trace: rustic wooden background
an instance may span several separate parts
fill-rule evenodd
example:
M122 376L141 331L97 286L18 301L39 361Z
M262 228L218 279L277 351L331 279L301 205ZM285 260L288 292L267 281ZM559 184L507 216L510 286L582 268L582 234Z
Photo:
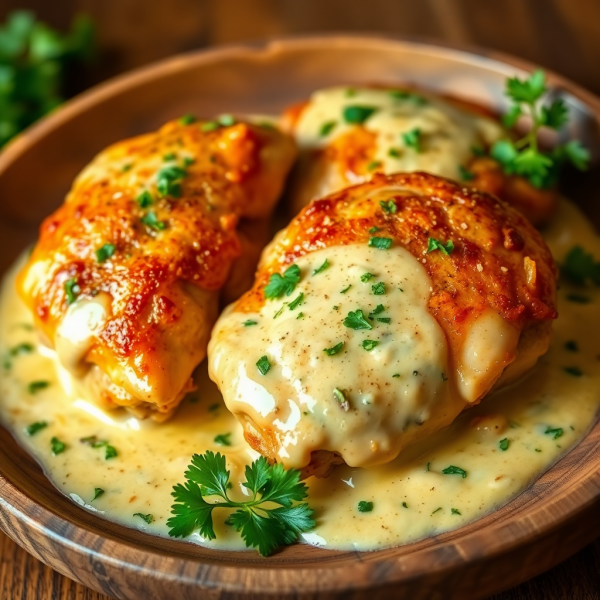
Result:
M418 36L486 47L511 53L562 73L600 95L600 0L28 0L0 0L0 21L14 8L30 8L55 27L66 28L75 12L86 12L97 22L100 53L97 61L78 86L82 88L117 74L179 52L226 43L233 43L267 37L316 32L356 31ZM109 600L103 596L69 580L43 565L0 533L0 598L20 600ZM599 540L554 569L518 587L496 596L493 600L600 600L600 544Z

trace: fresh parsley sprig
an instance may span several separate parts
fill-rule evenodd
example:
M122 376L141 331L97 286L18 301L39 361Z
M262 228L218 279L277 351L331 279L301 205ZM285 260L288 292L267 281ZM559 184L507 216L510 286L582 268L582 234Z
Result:
M293 264L284 271L283 275L276 273L271 274L268 283L264 289L264 294L267 299L281 298L283 295L290 296L299 282L301 273L300 269L297 264Z
M543 70L537 70L529 78L522 80L516 77L507 79L505 94L509 97L513 104L503 118L504 126L513 127L521 115L528 115L532 122L531 128L525 136L514 142L507 140L498 140L491 146L490 155L501 164L507 174L516 174L525 177L536 188L546 188L556 183L561 165L571 162L578 170L586 170L589 162L589 153L576 139L557 146L550 152L542 152L538 145L538 133L542 127L558 130L568 122L568 109L562 99L557 99L545 106L542 99L547 91L546 78Z
M172 517L167 521L171 537L187 537L197 530L208 540L216 539L212 518L212 511L219 508L235 509L225 522L239 532L247 546L257 548L261 555L268 556L280 547L296 542L301 534L313 528L316 524L312 517L313 511L306 503L294 504L307 497L307 486L300 481L300 472L292 469L286 471L281 464L270 465L265 457L261 457L245 469L246 480L242 485L251 493L248 501L240 502L231 500L228 494L230 472L226 469L226 456L208 451L202 455L194 455L191 463L185 474L186 483L174 486L172 494L175 500L171 510ZM209 503L204 498L212 496L222 498L219 502Z

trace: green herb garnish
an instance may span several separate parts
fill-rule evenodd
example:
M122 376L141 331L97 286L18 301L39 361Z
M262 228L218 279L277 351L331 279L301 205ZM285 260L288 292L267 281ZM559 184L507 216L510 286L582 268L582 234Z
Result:
M337 124L337 121L333 120L332 121L328 121L322 124L322 125L319 131L319 136L321 137L325 137L330 134Z
M133 516L136 516L144 520L148 525L152 523L154 520L154 518L152 514L144 514L140 512L136 513L134 513Z
M357 309L356 311L350 311L342 323L347 327L356 330L367 329L369 330L373 328L370 323L366 320L364 315L361 309Z
M550 426L547 426L546 431L545 429L544 434L553 436L552 439L555 440L559 438L563 435L564 432L562 428L554 428Z
M442 510L442 507L439 507L433 511L430 516L431 516L436 513Z
M421 131L418 127L411 130L402 134L401 136L404 143L407 147L414 148L415 152L420 153L422 149L421 146Z
M232 126L236 123L235 117L233 115L229 114L221 114L217 119L218 123L223 127L227 127Z
M361 345L362 345L363 349L364 349L370 352L371 351L380 344L378 343L380 342L373 340L364 340Z
M163 231L166 227L166 223L163 221L159 221L154 211L150 211L140 219L142 223L151 229L157 231Z
M408 508L408 504L406 502L402 502L402 506L405 508Z
M375 160L370 162L367 165L367 170L370 171L380 168L382 166L382 162L380 161Z
M325 260L320 267L319 267L313 271L313 276L321 273L329 267L328 259L325 259Z
M253 326L258 324L257 321L251 320L247 320L241 324L245 327Z
M461 164L459 167L459 171L461 180L466 181L470 181L474 179L475 178L475 174L463 166Z
M372 279L375 276L371 273L363 273L365 274L361 275L361 282L365 283Z
M169 152L163 156L163 161L165 162L174 161L176 158L176 156L174 152Z
M380 205L384 212L388 214L395 214L397 211L397 206L394 200L391 199L387 201L380 201Z
M454 244L452 240L448 240L446 244L434 238L429 237L428 241L428 245L427 252L428 253L438 250L442 252L443 254L448 255L452 253L454 249Z
M271 368L271 365L269 360L267 356L265 355L264 355L257 361L256 365L259 371L263 376L267 374Z
M463 469L459 467L451 465L444 469L442 471L443 474L452 475L457 474L455 475L459 475L463 478L467 478L467 472Z
M95 252L96 257L98 262L102 263L112 257L117 247L113 244L108 243L105 244L97 250Z
M348 411L349 409L349 403L345 395L344 391L336 387L333 389L333 393L334 399L338 402L340 406L343 410Z
M352 284L350 284L339 292L342 294L345 294L352 286Z
M11 348L9 352L10 356L14 357L18 356L22 354L26 354L30 353L34 351L34 347L31 343L23 342Z
M499 449L503 451L505 451L509 448L510 442L511 441L507 438L505 438L499 441Z
M261 457L245 468L246 481L242 484L250 493L249 500L242 502L232 501L227 494L230 474L226 466L226 458L220 454L209 451L202 455L194 455L185 476L185 483L174 486L172 494L175 500L171 510L172 517L167 521L171 537L187 537L197 530L208 541L216 538L212 518L213 510L221 508L236 509L227 519L227 524L240 533L247 547L256 547L261 555L268 556L278 548L296 542L301 534L314 528L313 512L307 504L293 504L307 497L307 486L300 481L300 472L292 469L286 472L280 462L270 466L266 458ZM220 502L208 503L205 497L220 497ZM272 509L272 504L279 505Z
M54 456L60 454L66 450L67 446L64 442L60 441L57 437L52 437L51 440L51 451Z
M31 436L35 435L36 433L45 428L48 426L48 422L44 421L39 421L37 422L31 423L31 424L27 426L25 430L28 435Z
M69 305L75 302L78 296L81 292L81 289L77 282L77 278L73 277L66 281L64 285L66 297L67 304Z
M178 122L183 125L189 125L196 122L197 118L192 114L191 113L187 113L178 119Z
M295 310L304 300L304 293L300 293L294 300L289 303L288 308L291 310Z
M461 513L458 509L454 508L451 508L451 514L456 515L461 515Z
M579 351L579 347L576 341L570 340L572 341L567 341L564 345L565 349L566 349L572 352L577 352Z
M388 151L388 156L392 157L393 158L400 158L401 156L401 151L397 148L390 148Z
M382 281L372 285L372 293L375 295L384 295L386 290L385 289L385 285Z
M323 350L326 354L328 356L332 356L338 354L342 349L344 345L344 342L339 342L339 343L330 348L327 348Z
M94 495L92 499L92 501L94 501L105 493L105 490L101 488L97 487L94 490Z
M284 294L289 297L299 282L301 272L299 267L295 264L286 269L283 275L276 273L271 274L267 285L265 286L264 291L265 297L268 299L281 298Z
M580 377L583 375L583 371L578 367L574 366L566 366L568 367L563 367L563 368L566 373L571 375L575 377Z
M187 176L187 172L184 168L174 165L170 165L160 170L157 176L157 189L159 196L177 198L181 197L182 192L181 183L183 179Z
M374 506L373 502L367 501L359 501L357 507L359 512L363 513L372 511Z
M579 285L584 285L587 283L592 283L596 285L600 285L600 262L596 262L592 254L587 252L580 246L574 246L565 257L565 260L561 267L561 274Z
M146 208L152 204L153 200L151 193L147 190L146 190L137 196L136 201L141 208Z
M373 247L378 249L382 249L386 250L390 248L392 244L392 238L376 237L371 237L368 242L368 247Z
M34 394L41 390L45 389L50 386L50 382L49 381L41 380L35 380L37 381L33 381L28 384L28 391L30 394Z
M522 80L516 77L507 80L505 93L513 103L503 120L507 127L513 127L521 115L528 114L532 120L532 127L524 137L515 142L508 140L499 140L492 145L490 153L502 166L507 174L518 174L528 179L534 187L543 188L553 185L557 181L559 168L568 161L580 170L587 170L590 154L576 139L557 146L550 152L541 152L538 146L538 133L542 127L558 130L568 121L568 110L562 98L555 100L549 105L540 105L541 100L547 91L545 73L541 70L536 70L528 79Z
M355 105L351 105L344 108L343 113L343 117L346 122L350 124L362 124L372 115L379 109L376 107Z
M224 446L231 446L230 436L232 435L230 431L229 433L221 434L215 436L214 441L216 444Z

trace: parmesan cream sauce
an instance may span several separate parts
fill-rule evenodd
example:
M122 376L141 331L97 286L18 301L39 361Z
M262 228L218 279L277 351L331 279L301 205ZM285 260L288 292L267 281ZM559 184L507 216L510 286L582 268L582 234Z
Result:
M329 145L334 139L348 132L354 125L346 123L342 117L344 107L353 106L367 107L377 109L362 123L365 128L376 135L376 150L373 158L379 165L377 169L386 173L418 171L422 170L438 175L456 179L462 176L460 169L473 157L473 148L490 145L505 135L500 125L493 119L465 111L438 97L421 92L399 97L388 89L366 88L352 88L336 87L315 92L301 115L295 130L295 136L300 148L317 148ZM422 151L417 152L403 141L402 135L419 129ZM323 136L323 126L330 124L328 132ZM364 178L353 176L356 184Z
M450 426L403 451L393 462L369 468L337 467L327 480L309 479L309 503L316 510L317 528L304 536L306 542L334 549L376 549L410 542L455 528L478 518L509 501L583 438L595 421L600 405L600 328L600 289L576 289L563 282L559 291L559 317L554 326L554 339L548 352L520 383L487 398L479 405L462 413ZM226 453L234 487L232 493L243 497L243 467L258 456L244 442L239 424L225 408L216 387L208 380L205 363L198 369L198 391L186 398L172 420L162 424L137 420L123 411L105 412L78 396L52 352L38 345L30 315L13 290L16 267L6 276L0 300L0 351L3 361L0 384L0 418L24 447L35 456L56 486L84 508L108 519L158 535L167 535L172 486L180 481L192 455L209 449ZM600 259L600 240L575 206L563 201L557 216L543 234L558 261L577 243ZM242 549L243 543L237 534L223 523L227 511L214 511L216 539L207 546ZM80 442L80 438L94 435L115 447L119 455L106 460L104 447L97 449ZM50 449L53 436L66 444L66 450L54 457ZM31 436L26 433L27 425L44 420L49 425ZM466 470L466 477L441 473L450 464ZM373 512L361 513L356 509L359 501L373 501ZM567 300L571 293L584 294L590 301L584 304ZM230 446L219 445L217 436L230 433ZM436 369L445 363L443 353L435 358ZM134 513L154 516L150 525ZM48 382L46 387L29 388L34 381ZM105 491L94 501L95 488ZM189 541L205 543L197 534Z

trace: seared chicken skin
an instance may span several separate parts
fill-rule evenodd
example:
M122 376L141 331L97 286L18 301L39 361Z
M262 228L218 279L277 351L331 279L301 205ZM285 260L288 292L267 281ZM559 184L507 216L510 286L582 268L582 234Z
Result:
M283 125L297 140L300 153L291 188L291 202L294 215L311 200L367 180L376 172L390 173L416 171L424 171L465 182L468 186L497 195L517 208L536 225L550 218L558 201L556 190L539 190L522 177L505 174L500 164L484 155L495 140L510 137L491 112L473 103L414 90L363 86L348 88L331 88L315 92L310 100L289 108L283 116Z
M405 446L451 423L462 410L480 401L486 394L524 374L548 348L555 311L557 269L541 236L519 212L498 198L425 173L374 175L372 180L312 202L279 234L263 254L254 286L218 319L209 346L209 373L223 394L227 406L243 424L248 443L268 459L306 470L305 474L324 474L332 464L343 461L352 466L367 466L391 461Z
M264 243L261 237L295 155L294 141L277 130L258 127L226 116L219 122L191 122L191 117L168 123L158 131L120 142L103 151L79 174L63 205L42 223L39 239L17 283L21 295L32 311L43 341L56 350L59 359L88 396L110 407L124 406L142 417L149 414L159 421L169 415L192 385L191 372L205 356L210 331L217 316L220 293L232 300L251 285L249 279Z

